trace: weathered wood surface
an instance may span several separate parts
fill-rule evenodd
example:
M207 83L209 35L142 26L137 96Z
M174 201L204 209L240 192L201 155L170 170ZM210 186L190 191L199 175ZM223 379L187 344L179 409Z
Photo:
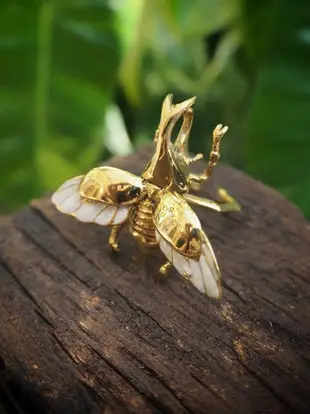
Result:
M240 200L243 208L241 213L217 214L201 209L196 209L213 245L223 272L224 296L220 302L210 301L174 273L165 281L155 274L163 256L154 253L148 260L138 251L132 238L124 232L121 242L122 251L119 257L111 255L107 244L108 230L92 225L82 224L57 212L47 198L36 202L10 218L3 218L0 223L0 349L1 413L73 413L77 414L148 413L310 413L310 228L298 210L277 193L229 167L218 167L212 185L223 185ZM141 149L137 154L125 159L113 160L114 164L138 174L150 155L149 149ZM206 185L206 195L211 188Z

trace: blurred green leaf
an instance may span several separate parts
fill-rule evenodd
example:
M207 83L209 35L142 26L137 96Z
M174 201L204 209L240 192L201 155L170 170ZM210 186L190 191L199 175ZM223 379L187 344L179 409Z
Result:
M0 171L0 208L9 209L41 193L47 188L53 188L72 173L77 173L81 167L86 168L101 157L103 152L102 127L105 110L110 101L116 80L119 57L118 43L115 33L113 12L105 0L63 0L30 0L26 2L19 0L2 0L0 8L0 77L1 81L0 104L0 120L1 126L0 149L1 158ZM83 160L87 158L87 166Z
M38 155L38 168L41 172L41 178L45 184L46 188L51 190L55 188L55 182L62 182L64 177L74 177L75 175L79 175L80 172L75 164L70 163L68 160L60 155L59 151L53 151L49 148L40 148Z
M245 0L245 36L253 68L256 68L256 78L253 102L248 123L246 142L246 167L247 171L269 184L279 189L299 205L306 214L310 217L310 164L309 160L310 148L309 130L310 126L310 59L310 44L308 35L310 30L310 9L308 0L301 0L297 5L287 0L271 2L273 8L266 13L266 1L254 5L250 0ZM255 15L259 20L255 22ZM246 15L251 12L250 17Z
M160 96L163 92L162 88L180 89L185 93L192 94L210 85L223 68L227 60L239 45L239 36L235 30L230 32L237 20L239 0L193 0L189 6L188 0L159 0L155 2L144 0L129 0L118 3L115 9L117 14L118 28L124 55L120 73L122 85L127 96L133 105L141 104L145 90L149 87ZM228 32L210 68L208 66L208 59L205 42L207 36L225 29Z
M210 89L226 67L240 45L240 34L236 31L230 31L225 35L224 35L218 46L212 59L209 63L205 65L204 70L202 71L198 80L192 78L182 71L176 68L168 68L166 72L168 82L175 88L180 89L184 94L195 95L200 93L200 91L206 91Z
M174 27L177 32L186 38L195 38L208 35L212 33L223 29L230 25L234 19L238 16L239 10L239 0L193 0L189 6L188 0L159 0L158 3L160 3L167 22Z
M310 193L306 191L310 181L309 145L310 104L309 89L310 10L306 0L293 5L289 0L253 1L245 0L26 0L2 0L0 8L0 210L12 209L47 190L52 189L69 176L79 174L112 154L125 155L134 147L152 139L159 120L161 103L166 93L173 93L175 101L181 101L196 94L195 117L190 140L190 151L209 153L213 128L219 123L230 125L222 145L221 159L247 171L282 191L294 200L310 218Z
M138 104L141 98L140 81L142 58L143 53L148 37L151 33L152 29L152 14L150 9L153 5L151 1L145 0L127 0L116 3L115 9L117 17L117 28L120 39L122 54L122 63L119 70L120 74L120 80L125 93L134 105Z

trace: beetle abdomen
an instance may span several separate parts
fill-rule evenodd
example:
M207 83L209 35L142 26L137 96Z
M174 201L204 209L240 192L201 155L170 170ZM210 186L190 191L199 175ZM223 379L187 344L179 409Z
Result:
M140 243L154 246L158 244L156 240L155 233L155 228L153 222L153 204L149 198L145 198L136 205L132 210L130 217L130 225L132 234L135 236Z

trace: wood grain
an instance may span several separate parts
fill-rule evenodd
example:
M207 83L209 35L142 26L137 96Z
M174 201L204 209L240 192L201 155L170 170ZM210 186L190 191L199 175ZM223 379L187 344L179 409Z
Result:
M223 274L224 296L220 302L209 300L174 272L165 280L155 273L164 259L160 252L152 252L148 258L139 251L127 231L122 234L120 256L111 254L107 243L108 230L94 225L82 224L57 212L48 199L38 200L11 217L0 219L0 413L113 414L120 413L310 413L310 226L297 209L276 192L232 168L220 166L202 194L209 195L219 185L226 187L242 204L241 213L219 214L200 209L196 210L215 250ZM128 158L113 159L110 164L139 174L150 156L150 148L146 147Z

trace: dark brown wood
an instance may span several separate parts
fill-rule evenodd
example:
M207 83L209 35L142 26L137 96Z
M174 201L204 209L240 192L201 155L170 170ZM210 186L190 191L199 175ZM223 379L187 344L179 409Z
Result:
M9 413L111 414L116 413L310 413L310 231L308 224L299 211L279 194L256 181L229 167L219 166L215 172L212 187L206 186L205 195L218 185L224 186L240 200L243 208L241 213L217 214L201 209L196 210L213 245L223 274L224 296L220 302L211 301L175 273L164 280L155 273L164 258L154 251L148 259L140 253L130 235L124 232L121 241L121 256L112 255L107 244L108 230L98 226L82 224L57 212L47 198L36 201L12 217L0 221L0 351L1 411ZM139 174L150 155L150 148L144 148L129 158L112 160L112 164Z

